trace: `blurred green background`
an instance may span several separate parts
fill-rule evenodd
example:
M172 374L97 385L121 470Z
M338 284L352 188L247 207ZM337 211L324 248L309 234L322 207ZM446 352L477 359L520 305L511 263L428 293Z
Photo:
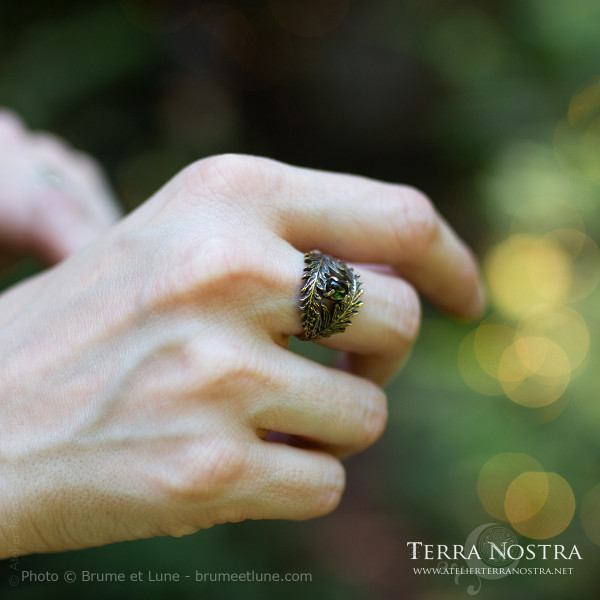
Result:
M451 600L473 596L485 599L596 599L600 589L600 380L596 371L600 353L599 279L600 187L600 4L595 0L458 1L434 0L274 0L205 2L153 0L16 2L0 1L0 104L18 111L31 127L53 130L102 161L127 211L139 204L183 166L206 155L230 151L264 155L295 164L409 183L423 189L481 258L489 289L489 312L480 324L450 322L426 305L422 333L405 370L389 389L390 423L380 443L347 462L348 489L341 507L332 515L307 523L257 522L220 526L183 539L155 539L51 556L29 556L18 559L19 570L172 571L311 572L313 581L307 584L162 583L8 585L9 560L1 564L0 593L27 598L87 597L210 598L310 598ZM584 560L521 561L520 567L574 567L573 575L515 575L496 580L413 574L414 566L436 566L439 561L410 561L407 541L462 545L473 530L487 523L501 523L514 532L520 543L576 544ZM3 276L3 287L37 268L29 262ZM330 354L295 342L294 349L328 362Z

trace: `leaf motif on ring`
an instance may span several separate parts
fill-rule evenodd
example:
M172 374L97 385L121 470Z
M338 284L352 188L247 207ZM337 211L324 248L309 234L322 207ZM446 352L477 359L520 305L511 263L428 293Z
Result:
M302 278L304 282L300 292L299 304L305 340L324 338L344 331L351 323L351 318L358 313L358 309L363 303L360 299L363 293L362 284L359 280L359 275L354 273L353 269L340 260L317 251L305 253L304 261L306 264Z

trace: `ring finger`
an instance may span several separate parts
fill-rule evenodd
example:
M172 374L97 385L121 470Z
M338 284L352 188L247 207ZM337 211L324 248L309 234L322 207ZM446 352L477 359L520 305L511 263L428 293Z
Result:
M353 372L382 384L393 375L402 363L418 332L420 321L420 304L418 296L413 287L401 278L375 271L361 265L352 265L363 283L364 303L346 331L316 341L322 346L350 353L347 362ZM304 263L302 254L280 239L275 256L288 267L279 270L285 273L280 292L281 305L273 324L278 333L289 335L301 335L303 331L298 302Z

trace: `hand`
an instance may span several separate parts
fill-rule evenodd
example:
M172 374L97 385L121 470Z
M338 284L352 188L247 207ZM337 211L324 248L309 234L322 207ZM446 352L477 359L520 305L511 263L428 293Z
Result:
M111 226L120 217L117 205L101 171L93 159L68 147L65 142L49 134L30 134L16 115L0 109L0 265L24 254L36 255L48 264L56 263L74 251L86 245Z
M306 519L334 510L344 489L344 472L340 458L371 445L382 432L386 419L385 395L379 386L397 371L417 333L420 318L419 301L411 282L449 313L475 317L482 309L480 286L473 255L440 218L428 200L414 189L360 178L291 167L269 160L249 157L227 156L205 159L185 169L140 208L98 240L54 268L0 297L0 524L6 531L1 554L56 551L160 535L180 536L222 522L267 518ZM304 251L316 249L352 262L364 281L364 305L349 330L318 342L345 353L348 372L319 365L287 351L289 336L302 333L297 305ZM303 448L265 440L268 430L301 437ZM402 276L373 270L361 263L387 265ZM9 524L16 523L18 547L10 549Z

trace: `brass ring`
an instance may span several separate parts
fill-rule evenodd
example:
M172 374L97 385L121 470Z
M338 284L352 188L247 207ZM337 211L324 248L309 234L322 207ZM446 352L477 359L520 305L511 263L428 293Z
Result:
M362 283L359 279L359 275L354 273L353 269L339 259L330 256L315 250L305 254L304 260L306 264L302 278L304 282L300 292L299 305L302 325L304 330L303 340L312 340L325 338L337 333L343 332L351 323L351 318L358 313L358 309L363 303L360 299L363 293Z

